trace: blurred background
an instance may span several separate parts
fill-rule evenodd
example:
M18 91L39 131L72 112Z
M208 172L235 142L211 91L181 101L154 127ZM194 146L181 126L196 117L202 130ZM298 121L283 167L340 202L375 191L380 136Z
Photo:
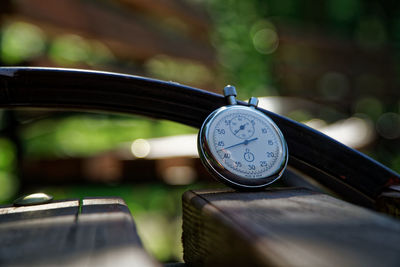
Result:
M369 0L229 0L223 1L209 0L1 0L0 5L0 66L25 66L62 67L101 70L145 76L184 84L219 93L227 83L237 86L240 100L253 96L260 97L262 107L304 123L372 157L396 171L400 172L400 78L400 2ZM188 189L219 187L202 167L197 156L195 141L197 130L183 125L143 117L34 109L36 110L0 110L0 203L11 203L18 195L43 190L59 199L92 196L120 196L126 201L136 221L145 247L158 259L165 262L182 260L182 249L180 244L181 218L181 194Z

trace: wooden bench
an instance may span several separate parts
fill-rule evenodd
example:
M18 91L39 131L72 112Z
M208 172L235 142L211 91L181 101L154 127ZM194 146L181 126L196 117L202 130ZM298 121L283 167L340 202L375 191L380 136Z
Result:
M217 190L187 191L183 197L183 235L184 259L187 264L197 266L386 266L400 266L400 222L390 217L345 202L324 194L296 188L286 188L284 189L270 189L263 192L234 192L230 190Z
M158 266L160 265L143 250L140 239L137 234L134 222L126 205L121 198L86 198L81 202L77 200L68 200L39 205L18 207L10 206L0 208L0 266L55 266L59 265L70 266Z
M193 191L186 192L183 197L183 235L184 259L187 265L194 266L373 266L400 266L400 222L385 215L353 205L324 194L297 188L285 188L283 189L271 189L261 192L235 192L229 189ZM56 265L73 266L161 266L143 250L133 219L124 201L119 198L86 198L81 201L77 200L55 201L47 204L20 207L8 206L0 208L0 265L13 266L52 266Z

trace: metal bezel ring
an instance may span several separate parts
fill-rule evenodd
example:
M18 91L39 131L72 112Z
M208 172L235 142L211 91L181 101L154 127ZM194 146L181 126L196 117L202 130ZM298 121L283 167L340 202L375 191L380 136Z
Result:
M224 106L212 112L205 120L200 129L198 137L198 151L202 162L211 174L219 180L231 187L242 190L257 190L266 187L279 179L282 175L287 165L288 159L288 150L286 142L278 126L267 116L263 113L251 107L239 105L232 105L230 106ZM250 111L256 113L256 115L263 117L275 130L282 144L282 150L283 156L278 169L271 175L265 177L252 179L239 176L227 170L211 152L208 138L210 127L214 119L219 115L231 109L244 110Z

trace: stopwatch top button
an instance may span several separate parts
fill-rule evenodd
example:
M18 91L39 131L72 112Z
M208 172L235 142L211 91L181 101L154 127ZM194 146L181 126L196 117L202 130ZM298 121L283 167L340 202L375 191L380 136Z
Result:
M237 104L235 97L237 96L236 90L234 86L230 85L227 85L224 89L223 91L224 95L228 102L228 104L233 105Z
M224 96L226 97L230 96L234 96L236 97L237 95L235 87L231 85L227 85L224 89L223 92L224 92Z
M257 106L259 102L258 98L254 97L251 97L248 102L249 107L250 106L257 107Z

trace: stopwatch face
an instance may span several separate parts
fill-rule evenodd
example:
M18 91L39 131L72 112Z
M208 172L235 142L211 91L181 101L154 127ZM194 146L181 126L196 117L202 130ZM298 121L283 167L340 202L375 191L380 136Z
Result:
M252 107L238 106L229 106L218 109L207 118L200 131L199 140L199 147L203 162L208 168L212 172L229 184L237 187L246 188L253 188L264 187L279 178L287 162L287 148L286 143L278 127L264 114Z

